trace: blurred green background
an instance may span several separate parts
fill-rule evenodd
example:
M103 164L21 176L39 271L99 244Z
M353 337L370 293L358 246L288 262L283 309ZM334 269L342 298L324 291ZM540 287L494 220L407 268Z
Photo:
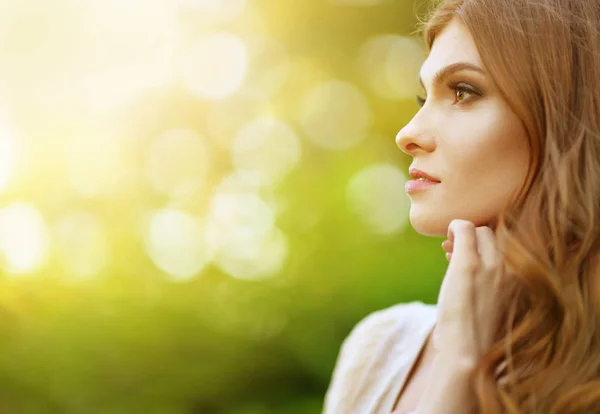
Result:
M319 413L341 342L355 324L368 313L403 301L435 302L446 262L438 240L417 235L408 222L409 199L403 191L410 159L395 147L395 134L417 112L418 70L426 55L421 39L412 32L425 7L411 0L3 0L0 6L0 393L0 413L91 413L208 414Z

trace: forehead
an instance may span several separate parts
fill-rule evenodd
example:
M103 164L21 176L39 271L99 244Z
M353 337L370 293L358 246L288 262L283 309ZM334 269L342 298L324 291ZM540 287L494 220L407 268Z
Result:
M421 76L426 84L430 83L433 74L438 70L450 64L458 62L466 62L471 63L483 68L483 66L475 43L469 31L460 20L454 18L436 37L430 52L421 69Z

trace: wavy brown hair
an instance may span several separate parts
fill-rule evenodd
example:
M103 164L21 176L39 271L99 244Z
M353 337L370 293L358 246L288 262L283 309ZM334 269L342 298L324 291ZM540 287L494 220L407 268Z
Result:
M446 0L438 4L421 26L429 51L438 35L452 19L457 18L470 30L486 69L505 99L521 120L527 131L531 156L526 182L499 217L496 231L508 271L505 288L497 294L504 296L505 307L494 345L479 361L473 380L479 412L487 414L511 413L562 414L600 413L600 0Z

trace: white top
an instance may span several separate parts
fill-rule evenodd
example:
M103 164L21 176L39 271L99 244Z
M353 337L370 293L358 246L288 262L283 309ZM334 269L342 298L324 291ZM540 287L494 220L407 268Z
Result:
M323 414L390 414L400 391L409 373L435 324L437 316L436 306L416 301L411 303L400 304L369 314L356 325L344 341L341 347L329 387L326 394Z

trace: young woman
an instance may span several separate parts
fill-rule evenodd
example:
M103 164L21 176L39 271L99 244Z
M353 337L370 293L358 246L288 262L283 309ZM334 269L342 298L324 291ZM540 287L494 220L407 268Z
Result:
M411 199L410 222L423 235L448 236L442 245L450 262L440 292L437 307L417 302L402 304L370 314L354 328L342 346L325 400L325 414L377 413L460 414L471 413L600 414L600 2L596 0L446 0L435 9L425 25L424 35L429 52L420 75L426 97L418 99L423 107L397 135L396 143L412 160L406 190Z

